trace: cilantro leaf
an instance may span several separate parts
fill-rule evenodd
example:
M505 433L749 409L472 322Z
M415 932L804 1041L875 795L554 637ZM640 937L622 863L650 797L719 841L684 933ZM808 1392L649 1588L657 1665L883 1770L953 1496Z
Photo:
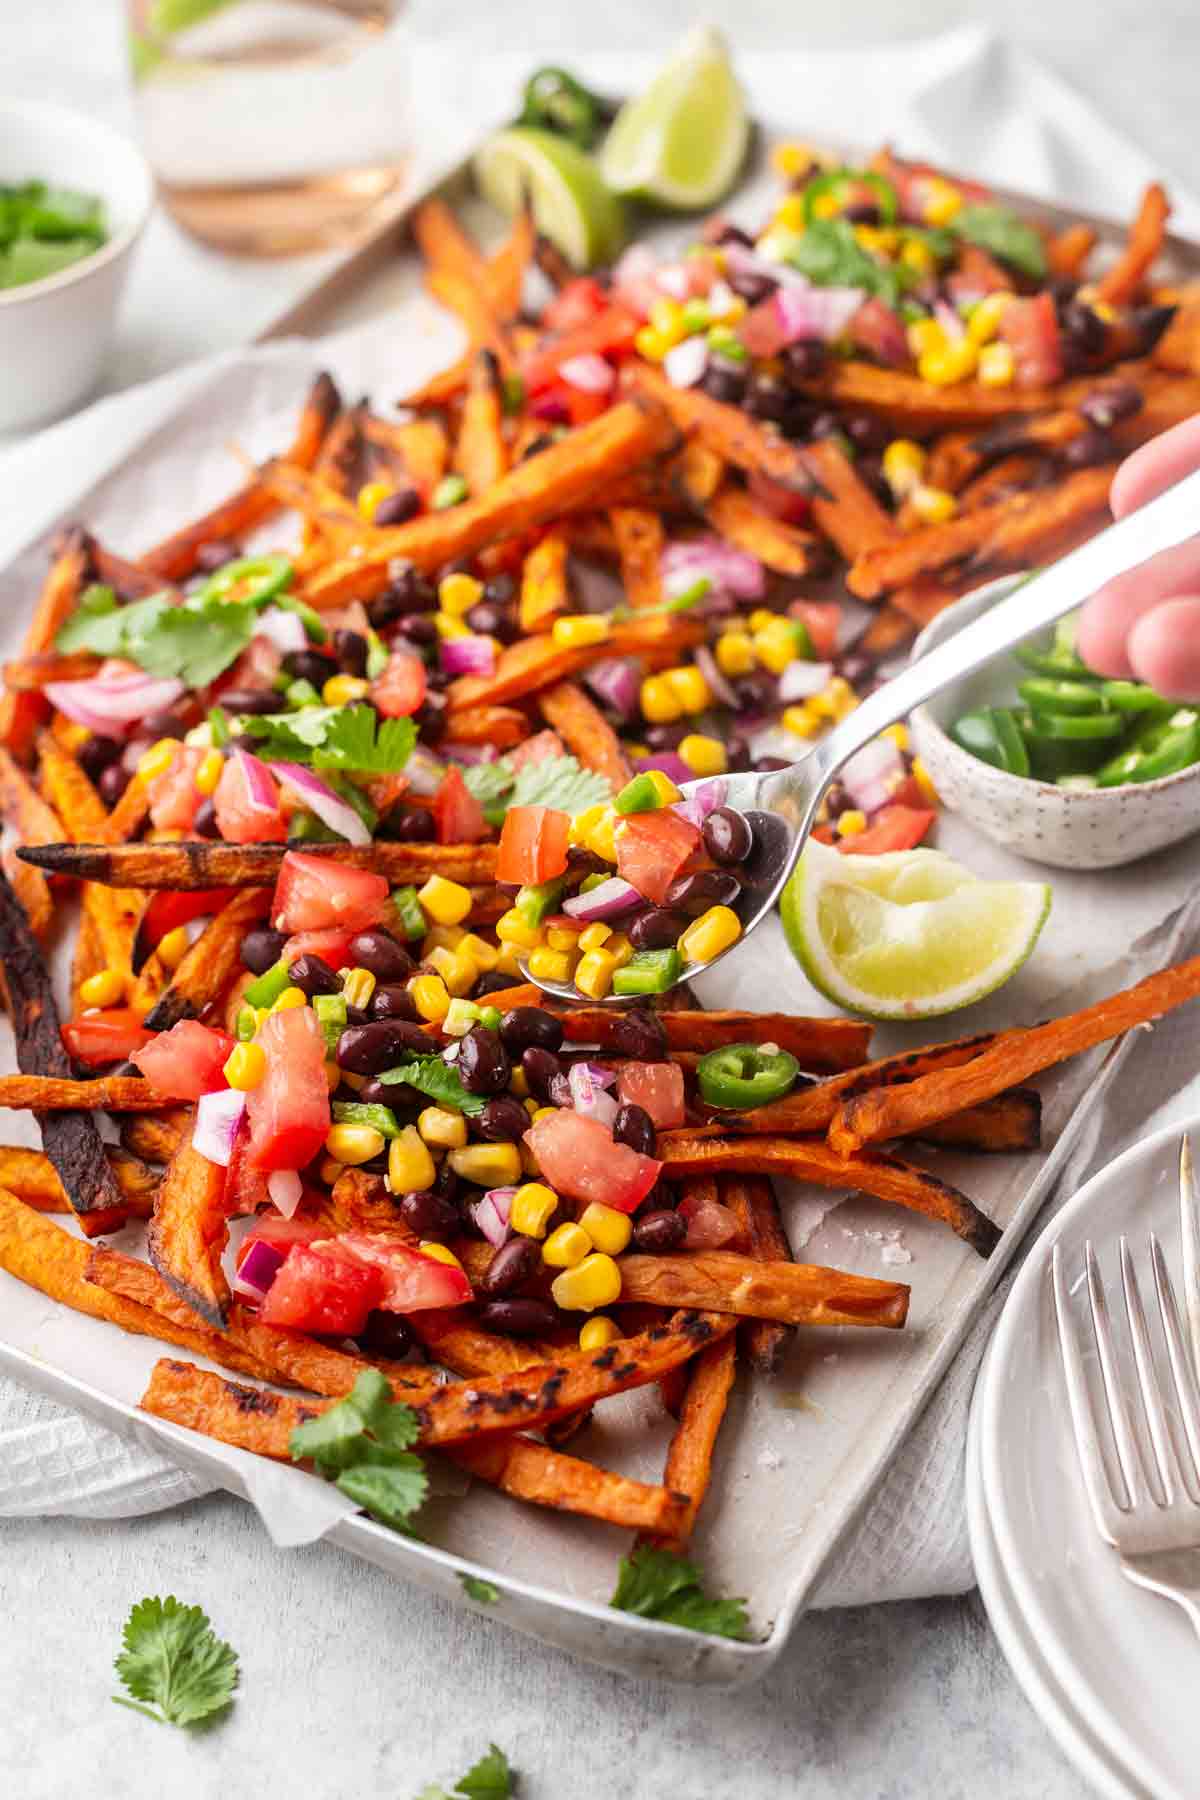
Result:
M951 229L960 236L1035 280L1044 280L1048 272L1043 242L1034 228L1007 208L993 203L963 207L952 222Z
M164 1600L158 1596L145 1598L133 1607L123 1629L123 1652L115 1659L116 1672L132 1699L117 1695L113 1700L157 1720L181 1726L193 1724L224 1709L231 1701L238 1679L238 1658L232 1647L214 1635L208 1617L199 1606L182 1606L173 1595Z
M500 1590L493 1584L464 1572L459 1577L465 1595L482 1605L495 1605L500 1597Z
M603 776L583 768L573 756L565 755L525 764L518 772L508 803L509 807L539 805L573 814L612 798L612 786Z
M246 717L245 729L262 741L259 752L264 759L310 762L315 769L358 775L378 775L402 770L416 742L417 730L411 718L379 719L372 707L362 704L349 707L305 707L294 711Z
M748 1621L743 1600L712 1597L705 1592L700 1571L693 1563L674 1553L645 1547L620 1560L618 1584L610 1603L613 1608L706 1633L744 1641L748 1634Z
M482 1112L486 1104L485 1097L467 1092L456 1070L435 1053L415 1057L379 1075L377 1079L388 1085L407 1083L442 1106L473 1116Z
M123 653L127 634L135 636L152 627L168 606L169 600L165 591L124 607L119 605L111 587L93 585L86 590L75 613L64 622L55 637L55 647L65 653L88 649L101 656L111 656Z
M293 1460L312 1459L320 1473L336 1481L338 1488L358 1505L394 1529L407 1530L409 1518L423 1503L429 1485L422 1460L407 1450L419 1433L417 1414L408 1405L392 1402L390 1385L378 1370L370 1369L359 1375L349 1396L294 1430L288 1444Z
M397 1530L407 1530L409 1518L421 1506L426 1496L429 1483L420 1457L405 1452L388 1452L388 1459L356 1463L339 1476L336 1484L340 1491L381 1522Z
M486 810L503 800L512 787L515 777L504 759L463 766L461 772L464 783L469 791Z
M897 268L878 260L862 248L855 235L853 225L844 218L813 219L787 248L786 261L816 285L856 287L895 306L903 284Z
M176 606L166 591L123 607L117 605L110 589L92 587L85 595L79 609L59 630L54 645L63 652L89 650L100 656L122 656L155 676L182 679L188 687L203 687L230 666L248 645L256 629L259 609L255 604L194 597Z
M492 1742L488 1752L457 1783L453 1793L467 1800L509 1800L514 1793L514 1784L517 1778L505 1754Z

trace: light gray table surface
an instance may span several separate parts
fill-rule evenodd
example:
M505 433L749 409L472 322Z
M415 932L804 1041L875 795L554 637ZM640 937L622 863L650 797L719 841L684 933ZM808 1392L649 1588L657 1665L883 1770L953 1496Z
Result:
M733 1696L622 1680L465 1615L330 1548L275 1552L248 1507L216 1496L168 1514L108 1525L61 1519L0 1524L0 1787L17 1800L107 1797L188 1800L278 1792L328 1800L349 1795L410 1799L426 1781L456 1778L494 1737L523 1772L526 1800L779 1800L796 1794L894 1800L991 1794L1068 1800L1085 1793L1011 1679L976 1595L809 1616L771 1676ZM1004 30L1073 81L1168 168L1190 173L1200 16L1191 0L973 0L858 0L854 7L804 0L710 0L705 10L749 48L918 34L972 18ZM216 1730L189 1738L109 1705L111 1663L130 1604L155 1591L201 1603L242 1654L242 1691L231 1718ZM114 0L61 0L38 9L0 0L5 36L0 91L90 107L119 122L128 119ZM430 38L469 30L480 52L524 42L668 44L694 16L693 0L611 0L601 9L570 0L461 0L454 8L413 0L412 29ZM109 385L121 386L238 339L231 317L151 307L148 285L135 283ZM154 256L194 268L194 253L157 222Z

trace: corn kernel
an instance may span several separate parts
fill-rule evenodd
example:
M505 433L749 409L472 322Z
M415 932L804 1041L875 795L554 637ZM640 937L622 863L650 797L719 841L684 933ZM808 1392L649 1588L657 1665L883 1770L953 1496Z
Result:
M921 277L932 275L936 267L936 260L930 247L920 239L910 238L904 242L899 259L902 265Z
M652 302L649 317L650 325L667 348L681 341L687 333L681 304L666 295Z
M812 216L817 219L830 219L838 216L841 210L839 200L835 194L828 192L817 196L812 205Z
M517 1099L524 1100L528 1097L529 1091L527 1078L523 1069L519 1063L513 1066L509 1082L510 1091Z
M590 1254L594 1247L592 1240L586 1230L579 1224L567 1221L556 1228L545 1240L542 1251L543 1262L549 1266L567 1269L577 1266Z
M558 1198L554 1191L542 1183L532 1182L521 1186L513 1198L510 1210L510 1224L515 1231L532 1238L541 1239L545 1236L548 1223L558 1206Z
M417 1129L423 1141L427 1144L447 1149L463 1147L467 1141L467 1126L465 1117L461 1113L429 1105L422 1110L417 1119Z
M164 774L171 765L179 746L177 740L170 738L162 738L145 751L138 761L137 774L145 782L149 782Z
M888 444L882 455L882 474L896 499L902 499L918 485L923 477L927 461L926 453L920 444L908 439L896 438Z
M284 989L271 1006L270 1011L274 1012L302 1007L308 1004L308 998L302 989L293 985Z
M919 520L928 525L945 523L956 515L958 508L957 498L947 490L921 483L912 490L907 502Z
M323 703L328 706L346 706L366 698L370 690L370 683L366 679L345 674L339 674L329 678L323 685L321 695Z
M996 337L1002 316L1016 296L1006 291L1000 290L983 296L972 310L966 328L969 340L981 347L989 343Z
M489 972L495 969L499 952L496 946L488 942L476 934L470 933L463 936L457 948L460 955L469 957L480 972Z
M329 1130L325 1142L325 1150L338 1161L347 1166L355 1166L368 1162L383 1151L386 1141L381 1133L372 1127L361 1124L334 1124Z
M721 673L734 678L748 674L756 666L753 642L749 634L742 631L725 632L718 640L715 649L715 658Z
M376 481L365 484L359 491L356 504L360 517L368 523L372 522L379 506L393 491L387 482Z
M792 179L807 173L813 166L822 167L829 161L825 154L806 143L798 141L788 141L773 147L770 158L773 169L785 178Z
M497 937L504 942L518 947L523 950L532 950L541 943L544 935L541 926L531 926L514 907L501 916L495 926Z
M619 1268L613 1258L601 1252L594 1252L574 1267L566 1269L552 1283L551 1292L555 1303L563 1310L591 1311L615 1303L621 1295L622 1280Z
M209 749L201 760L194 779L194 784L198 792L205 796L213 794L219 782L224 768L224 757L218 749Z
M529 972L536 980L566 983L571 979L574 959L570 952L556 951L544 946L531 951L527 959Z
M646 359L655 362L661 361L672 346L670 342L664 339L661 334L649 326L643 326L635 335L634 344L639 354Z
M348 1006L367 1008L376 987L376 976L364 967L353 967L343 981L343 993Z
M581 952L590 952L601 949L612 935L612 928L599 920L587 926L579 935L578 946Z
M644 719L651 724L673 723L682 716L683 708L672 687L663 675L652 675L643 679L640 690L640 704Z
M482 599L484 590L482 583L462 572L456 572L446 576L439 582L438 599L440 609L453 617L462 617Z
M867 829L867 818L864 812L858 809L848 809L838 817L836 828L839 836L848 837L858 835Z
M1110 303L1101 299L1095 299L1090 302L1090 309L1097 318L1107 325L1113 325L1117 319L1117 312Z
M421 960L428 960L435 950L441 948L452 951L458 951L467 934L461 926L433 926L421 940L420 954Z
M957 343L947 345L941 350L924 352L918 359L918 373L922 379L934 385L945 386L957 384L972 377L977 369L978 353L977 347L965 338Z
M927 184L922 212L923 222L934 227L948 225L961 210L964 203L962 192L950 183L939 178L933 178Z
M859 703L858 697L850 683L842 676L833 676L824 692L832 709L832 716L835 722L839 722L856 709Z
M433 1240L421 1240L418 1244L418 1252L430 1259L461 1270L463 1266L458 1256L443 1243Z
M912 762L911 773L924 798L931 807L936 808L940 806L940 800L935 786L921 757L915 757Z
M797 641L793 622L781 616L772 615L770 622L755 631L753 640L756 657L760 664L770 672L778 675L783 673L797 655Z
M429 878L418 892L418 899L426 913L438 924L449 926L459 925L469 914L472 903L471 891L465 886L435 874Z
M441 947L433 951L427 960L430 966L441 980L450 997L460 998L466 995L478 979L478 971L470 958Z
M720 775L727 770L727 757L724 745L717 739L706 735L693 733L684 737L678 746L677 752L694 776L699 777Z
M756 632L772 625L778 615L768 608L762 607L754 609L749 615L748 624L751 632Z
M599 810L599 815L588 831L585 845L604 861L611 863L616 862L615 834L616 828L621 819L611 804L602 806Z
M603 1315L598 1315L587 1320L580 1330L579 1339L579 1348L585 1352L601 1350L621 1338L620 1329L610 1317Z
M611 624L607 616L602 614L564 615L555 620L552 627L552 639L558 646L570 649L593 646L606 640L611 632Z
M82 981L79 991L80 1000L86 1007L106 1007L113 1006L124 997L126 985L125 978L117 969L107 968Z
M781 716L781 722L786 730L805 739L811 739L821 731L822 717L808 701L786 707Z
M618 931L605 945L605 953L611 956L617 969L624 967L631 959L634 953L634 947L626 934Z
M710 908L696 920L682 935L678 941L679 952L688 962L703 963L710 961L738 940L742 929L738 916L731 908L719 905Z
M496 962L494 972L512 977L516 980L523 979L520 966L520 953L516 945L509 943L501 946Z
M223 1067L223 1072L230 1087L243 1091L249 1091L257 1087L264 1078L267 1068L266 1054L260 1045L252 1042L236 1045Z
M679 802L682 798L681 790L664 771L657 769L646 771L646 778L654 789L660 806L665 807Z
M545 927L545 941L548 948L557 951L574 951L578 949L580 933L579 929L560 924L553 924Z
M803 232L806 223L804 202L802 194L790 194L777 207L772 218L772 225L792 232Z
M888 727L880 734L883 738L891 741L902 753L907 752L910 746L910 739L908 729L903 723L897 723Z
M259 1030L271 1014L273 1008L267 1007L253 1009L254 1017L254 1025L255 1031Z
M156 954L165 968L173 972L178 967L191 946L186 928L179 926L164 935L156 947Z
M324 1073L327 1087L330 1093L336 1091L341 1084L341 1071L335 1057L329 1056L324 1063Z
M343 1171L343 1165L331 1157L325 1157L320 1164L318 1171L321 1179L331 1187L336 1183Z
M543 1105L535 1108L531 1115L532 1122L536 1124L543 1118L556 1116L558 1109L551 1105Z
M388 1151L388 1178L393 1193L421 1192L429 1189L436 1179L437 1171L432 1155L415 1126L408 1125L390 1143Z
M914 357L945 348L947 340L942 326L932 317L915 319L909 323L906 330L906 337L909 350Z
M978 377L982 386L993 388L1012 386L1015 376L1015 356L1011 346L1005 342L986 345L979 353Z
M509 1142L470 1144L464 1147L450 1150L447 1159L455 1174L461 1178L486 1188L510 1185L517 1181L522 1172L520 1153L516 1144Z
M665 670L662 678L669 686L684 713L699 713L712 704L712 696L701 670L693 664Z
M434 614L434 623L440 641L462 640L474 635L464 621L447 612L441 611Z
M583 993L594 1000L605 999L611 991L612 982L617 966L615 958L601 948L583 955L576 966L574 974L575 985Z
M444 982L439 975L415 976L408 985L408 990L419 1014L427 1022L440 1023L445 1017L450 1005L450 995Z
M629 1244L632 1234L632 1220L626 1213L593 1201L585 1208L578 1221L580 1227L590 1238L595 1248L613 1256L620 1254Z

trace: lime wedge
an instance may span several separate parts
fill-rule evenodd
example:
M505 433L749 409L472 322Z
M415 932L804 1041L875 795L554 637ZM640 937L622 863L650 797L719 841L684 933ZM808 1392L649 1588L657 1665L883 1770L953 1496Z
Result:
M614 258L624 240L624 213L620 202L607 188L594 161L571 141L534 127L514 127L495 134L475 156L474 171L479 190L495 207L513 216L528 200L538 229L558 247L575 268L583 269Z
M846 854L811 840L782 898L781 915L789 945L815 987L838 1005L873 1019L931 1018L971 1004L1007 982L1031 954L1051 907L1051 888L1038 882L984 882L942 853L925 849L875 856Z
M614 192L637 195L681 211L714 205L733 185L745 155L750 130L744 100L722 35L711 27L694 28L643 94L626 103L618 114L602 147L599 164L605 180Z

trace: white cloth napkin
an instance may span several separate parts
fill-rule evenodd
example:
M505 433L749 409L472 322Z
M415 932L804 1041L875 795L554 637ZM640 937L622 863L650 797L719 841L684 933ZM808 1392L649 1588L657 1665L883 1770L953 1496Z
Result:
M1144 181L1161 172L1058 79L993 35L971 28L925 43L878 50L746 58L739 66L757 112L773 121L795 120L798 136L877 141L885 135L913 154L1097 212L1128 214ZM967 1407L980 1358L1011 1275L971 1334L947 1377L832 1564L815 1602L826 1607L965 1590L974 1583L964 1518L962 1462ZM210 1484L89 1420L0 1377L0 1516L70 1515L97 1518L132 1516L169 1507L208 1491ZM0 560L4 560L214 372L215 358L106 401L0 457L0 489L11 497L0 527ZM1078 1146L1058 1192L1065 1199L1086 1175L1156 1125L1200 1110L1193 1021L1175 1017L1136 1045L1088 1139ZM481 70L465 52L444 46L424 52L415 88L448 142L458 132L464 148L549 46L489 60ZM623 54L573 59L560 48L557 54L612 91L635 85L648 73L643 60ZM1173 182L1179 229L1200 232L1200 205Z

